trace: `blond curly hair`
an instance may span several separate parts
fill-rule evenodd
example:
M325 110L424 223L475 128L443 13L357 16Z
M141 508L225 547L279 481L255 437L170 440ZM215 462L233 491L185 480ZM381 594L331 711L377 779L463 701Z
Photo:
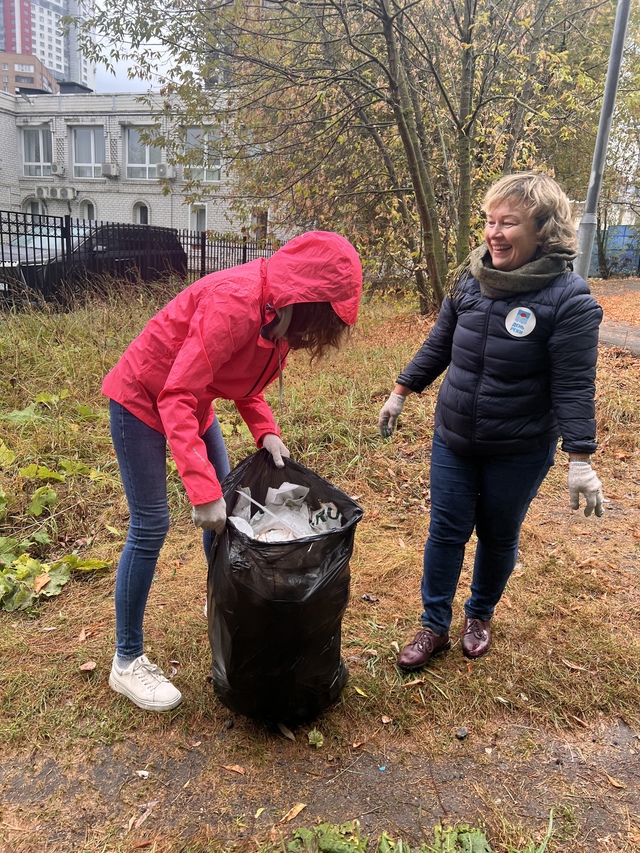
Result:
M575 253L579 244L568 198L556 181L547 175L530 172L522 172L508 175L500 179L490 187L482 202L482 208L486 214L496 206L505 202L509 202L520 207L536 220L541 254L549 254L559 250Z

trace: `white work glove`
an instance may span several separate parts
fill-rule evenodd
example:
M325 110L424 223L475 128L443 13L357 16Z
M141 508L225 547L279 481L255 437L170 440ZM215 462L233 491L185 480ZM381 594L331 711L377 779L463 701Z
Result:
M217 534L221 534L224 530L227 518L226 504L225 499L221 497L220 499L209 503L193 506L191 515L194 525L205 530L214 530Z
M263 439L262 445L272 456L276 467L280 468L284 467L283 457L290 458L290 452L278 436L274 434L266 434Z
M391 436L396 426L397 419L402 411L406 397L392 392L380 412L378 424L379 430L382 437L387 438Z
M580 501L580 495L584 496L586 503L583 515L590 516L594 510L597 517L601 517L603 513L603 498L602 485L590 463L585 461L570 461L569 468L568 483L571 509L578 510Z

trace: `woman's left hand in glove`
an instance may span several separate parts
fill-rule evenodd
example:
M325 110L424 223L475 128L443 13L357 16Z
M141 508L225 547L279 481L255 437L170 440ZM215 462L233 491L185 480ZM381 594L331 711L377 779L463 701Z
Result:
M603 513L603 498L602 485L591 465L588 461L580 461L576 460L569 463L568 483L571 509L578 510L580 503L580 496L583 495L586 503L584 511L584 516L589 516L594 512L597 517L601 517Z

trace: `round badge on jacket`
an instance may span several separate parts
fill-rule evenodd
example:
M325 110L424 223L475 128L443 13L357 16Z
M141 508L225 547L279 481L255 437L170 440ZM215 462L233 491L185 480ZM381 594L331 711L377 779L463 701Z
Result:
M517 307L510 311L505 320L505 326L508 333L514 337L524 337L530 334L534 329L536 325L536 318L532 309L523 307Z

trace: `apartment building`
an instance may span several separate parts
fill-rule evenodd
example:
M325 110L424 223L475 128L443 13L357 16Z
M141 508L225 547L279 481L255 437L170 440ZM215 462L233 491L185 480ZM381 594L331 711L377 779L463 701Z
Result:
M257 211L252 222L241 222L231 213L227 200L229 189L223 164L212 149L204 162L185 167L168 164L165 151L144 141L144 133L154 125L156 106L146 107L135 94L70 94L18 96L0 92L0 210L69 215L79 218L158 225L201 231L225 232L246 226L253 236L266 236L266 213ZM183 194L188 171L192 170L206 189L202 202L189 203ZM203 136L203 128L185 128L186 144ZM158 99L157 114L162 109Z
M31 55L38 58L50 71L58 81L74 82L95 90L96 73L95 66L89 62L83 53L78 42L76 29L72 27L66 33L60 23L62 16L88 18L94 5L92 0L2 0L2 14L0 18L0 50L10 53Z
M58 82L54 76L40 61L36 56L28 54L16 54L0 52L0 90L11 94L28 93L57 93L60 88Z

